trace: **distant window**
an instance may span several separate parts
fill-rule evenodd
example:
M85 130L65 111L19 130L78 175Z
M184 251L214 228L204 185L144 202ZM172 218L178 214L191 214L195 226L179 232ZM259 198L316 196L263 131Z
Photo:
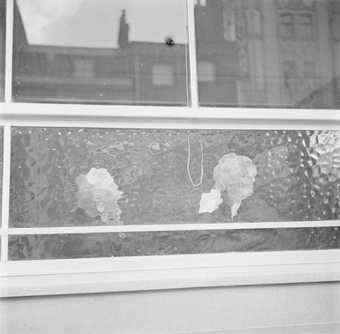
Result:
M294 31L294 17L292 13L289 13L285 12L280 14L280 23L279 21L280 27L280 37L284 39L293 39L294 37L295 32Z
M172 67L169 65L161 64L157 64L153 66L152 80L154 86L172 86L174 83L174 76Z
M340 40L340 14L334 14L331 19L331 24L332 36L336 41Z
M207 61L199 61L198 64L198 80L199 82L203 82L212 83L216 81L216 71L215 64L211 62Z
M74 76L78 78L92 78L93 76L93 63L91 60L87 59L76 59L74 63Z
M305 61L303 65L303 76L307 78L314 78L315 76L315 65L313 61Z
M57 56L58 72L59 76L63 76L67 77L72 75L72 60L70 56L66 55L59 55Z
M298 69L296 61L288 60L283 62L283 78L285 94L291 99L294 100L296 96L298 88L299 88L298 75Z
M304 5L304 6L308 7L312 7L314 5L314 1L316 0L302 0L302 2Z
M296 62L291 60L289 60L283 62L283 74L284 78L293 78L298 76L298 70Z
M311 92L314 88L315 90L315 85L317 82L316 74L315 69L315 63L312 61L304 61L303 66L303 87L306 92Z
M299 38L306 39L313 39L313 15L310 13L303 13L298 16L298 26L297 33Z
M251 35L261 35L262 31L261 13L257 10L249 10L248 13L248 33Z
M289 5L289 0L278 0L278 2L281 7L285 7Z

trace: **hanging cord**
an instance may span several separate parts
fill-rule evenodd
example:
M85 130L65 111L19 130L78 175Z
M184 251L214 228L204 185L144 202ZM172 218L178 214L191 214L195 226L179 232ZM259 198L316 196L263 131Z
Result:
M204 172L204 159L203 144L202 140L198 141L200 142L201 156L201 168L200 179L198 183L195 183L192 178L190 169L191 159L191 151L190 134L188 134L187 141L188 152L187 161L187 171L189 179L193 187L198 187L202 184L203 180Z

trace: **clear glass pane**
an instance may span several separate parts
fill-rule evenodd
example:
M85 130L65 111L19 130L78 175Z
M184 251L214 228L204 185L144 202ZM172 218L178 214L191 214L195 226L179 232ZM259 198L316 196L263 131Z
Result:
M15 10L14 49L14 71L13 92L15 101L98 103L170 105L188 105L187 67L188 59L186 13L186 0L180 0L29 0L16 0Z
M9 260L16 260L65 259L76 258L114 257L161 255L197 254L238 252L283 251L329 249L340 249L340 227L326 228L320 228L276 229L227 230L159 232L114 233L106 234L85 234L18 236L11 236L9 240Z
M204 0L196 0L195 12L198 71L199 100L201 105L216 106L225 106L315 108L340 108L340 1L336 0ZM209 64L209 76L206 68L202 68L201 63ZM211 68L217 73L214 78ZM210 79L200 81L201 77Z
M4 77L5 67L5 36L6 16L6 0L0 0L0 101L4 101L4 81L5 75Z
M14 127L12 133L11 189L10 204L10 225L16 227L134 224L205 223L299 221L336 220L340 217L340 131L228 130L143 129L42 128L28 128Z

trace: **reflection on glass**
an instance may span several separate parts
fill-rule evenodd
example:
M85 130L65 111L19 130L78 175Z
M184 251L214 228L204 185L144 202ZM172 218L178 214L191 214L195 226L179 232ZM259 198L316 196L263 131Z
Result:
M16 101L106 103L139 104L159 104L184 105L188 104L187 65L186 2L182 0L77 0L38 0L32 1L16 0L15 7L13 95Z
M115 257L163 255L197 254L239 252L282 251L328 249L340 249L340 227L325 228L270 229L234 230L223 230L160 232L139 232L129 233L54 235L20 236L10 236L9 241L9 260L21 260L63 259L80 258Z
M181 129L102 129L80 128L28 128L14 127L12 131L11 192L10 201L10 225L14 227L155 224L183 223L258 222L335 220L340 218L340 131L191 130Z
M198 70L199 98L201 105L224 106L273 107L316 108L340 108L340 0L252 0L196 0L195 8ZM210 80L200 80L208 70L201 65L210 63L209 70L214 67L217 75L214 80L209 75Z
M5 35L6 15L6 0L0 0L0 101L3 101L4 97L4 81L5 61Z

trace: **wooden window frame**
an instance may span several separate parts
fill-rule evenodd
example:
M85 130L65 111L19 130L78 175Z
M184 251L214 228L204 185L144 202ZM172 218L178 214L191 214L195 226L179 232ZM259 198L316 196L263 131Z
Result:
M8 224L9 214L11 126L19 126L70 127L74 126L116 128L148 128L243 129L295 129L340 130L340 110L325 110L270 108L221 108L199 107L196 56L194 13L195 0L188 0L188 26L189 36L191 105L184 107L97 105L38 103L12 103L12 78L13 0L7 0L7 9L5 102L0 104L0 123L4 128L4 151L2 224L1 229L0 296L4 297L125 291L168 289L196 287L266 284L301 283L340 280L340 250L289 251L183 255L65 260L8 261L8 236L18 234L86 233L105 232L177 230L268 228L311 227L318 226L340 226L340 221L263 223L192 224L167 226L161 225L39 228L26 229L10 228Z

